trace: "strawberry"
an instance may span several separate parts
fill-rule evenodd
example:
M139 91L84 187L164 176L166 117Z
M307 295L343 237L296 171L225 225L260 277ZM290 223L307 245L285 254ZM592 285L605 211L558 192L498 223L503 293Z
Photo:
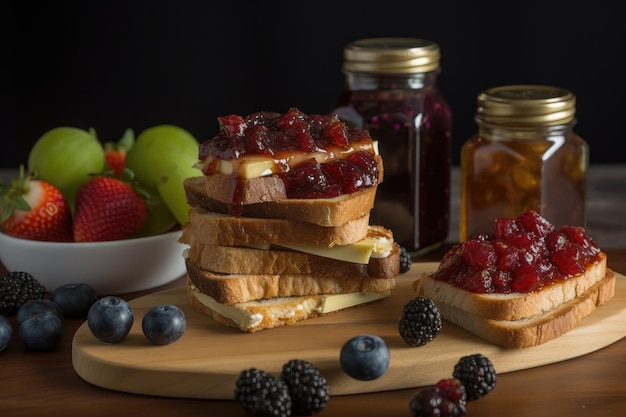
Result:
M16 237L34 240L66 242L73 241L72 226L72 217L70 208L61 191L50 183L37 179L32 175L24 176L24 167L20 166L20 177L13 180L10 187L0 180L0 225L6 234Z
M106 142L104 145L104 149L106 168L108 171L112 172L114 177L121 178L123 172L126 167L126 156L127 152L134 144L134 133L132 129L127 129L121 139L117 143L111 142Z
M105 160L107 169L111 171L116 178L120 178L124 169L126 165L126 149L117 145L117 144L110 142L104 143Z
M132 237L145 224L147 217L146 204L143 195L129 182L102 174L94 176L79 188L77 195L73 229L74 233L74 239L78 242L119 240Z

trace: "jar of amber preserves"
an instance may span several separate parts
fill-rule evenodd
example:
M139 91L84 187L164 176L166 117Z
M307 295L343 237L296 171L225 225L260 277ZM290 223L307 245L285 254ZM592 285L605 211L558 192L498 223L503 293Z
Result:
M535 210L557 227L568 225L584 226L586 218L586 181L589 158L588 144L572 130L575 124L575 96L569 91L558 87L535 85L513 85L491 88L478 94L475 120L479 131L465 143L461 150L461 194L460 239L464 240L477 233L493 233L495 219L501 217L513 218L527 210Z
M395 240L413 255L424 253L442 244L448 236L449 225L451 150L451 114L447 103L437 87L437 78L440 71L440 50L438 44L427 40L411 38L371 38L354 41L345 46L343 71L345 75L345 89L332 112L346 123L367 129L377 144L384 166L384 180L378 187L375 204L370 216L370 223L384 226L393 231Z

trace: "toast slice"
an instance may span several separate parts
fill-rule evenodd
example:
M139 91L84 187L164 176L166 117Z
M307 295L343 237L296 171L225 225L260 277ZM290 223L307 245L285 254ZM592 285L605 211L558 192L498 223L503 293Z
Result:
M299 244L257 245L248 247L236 246L209 245L197 241L192 233L184 236L189 245L188 255L193 262L201 267L218 273L241 274L286 274L336 276L336 277L353 276L368 278L392 278L399 274L400 248L393 238L393 233L381 226L370 225L366 238L352 244L329 247L322 245Z
M384 279L393 278L399 274L399 265L400 251L397 244L393 245L391 251L385 254L375 253L369 257L369 263L358 263L311 254L288 249L261 249L241 247L207 245L200 243L196 243L188 248L188 257L193 263L201 268L224 274L255 275L309 275L333 277L379 278Z
M282 297L238 303L229 306L221 304L199 290L191 281L187 285L189 304L196 310L211 317L218 322L228 326L236 328L244 332L253 333L257 331L287 325L292 325L300 321L325 315L350 308L362 306L387 297L391 291L376 293L328 294Z
M604 277L576 297L552 309L527 318L515 320L496 320L482 317L442 301L435 302L443 318L456 325L491 343L507 348L525 348L540 345L564 334L573 328L583 319L594 312L597 306L604 304L614 296L615 290L615 273L609 269Z
M376 194L376 187L371 187L349 194L345 194L335 198L317 199L290 199L261 203L247 204L242 207L241 215L245 217L275 219L283 219L316 224L321 226L332 227L338 226L355 219L368 215L373 207ZM188 204L192 207L200 207L213 212L225 214L231 214L231 204L211 197L207 193L204 177L189 177L183 183Z
M395 287L395 280L386 278L376 278L353 276L347 276L339 277L335 276L276 274L224 274L201 268L195 264L187 256L186 261L187 275L192 283L204 294L211 297L219 303L229 305L255 300L282 297L301 296L325 294L336 294L362 292L367 293L379 293L389 291Z
M524 293L474 293L453 285L445 281L436 280L428 273L423 274L421 278L414 283L414 289L424 296L433 300L437 303L452 306L473 316L494 320L519 320L551 312L569 301L582 295L606 276L607 272L606 262L607 258L605 253L600 253L598 261L587 266L584 272L574 277L558 281L550 285L544 287L539 291L535 291Z
M364 239L369 231L369 214L335 227L324 227L309 223L282 219L263 219L235 216L208 211L202 208L194 207L189 210L189 224L184 228L181 242L189 244L193 241L210 245L237 246L283 244L303 244L320 245L328 247L350 244Z

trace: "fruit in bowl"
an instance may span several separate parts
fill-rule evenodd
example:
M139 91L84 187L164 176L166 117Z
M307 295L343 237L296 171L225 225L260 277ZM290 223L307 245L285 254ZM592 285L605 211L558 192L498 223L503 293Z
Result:
M94 129L87 131L70 127L59 127L46 132L34 145L29 155L27 172L21 165L19 177L6 184L0 180L0 260L9 271L22 270L32 273L51 291L63 284L84 282L93 285L101 295L139 291L163 284L184 275L183 245L177 242L181 227L188 223L188 207L182 181L187 176L197 175L196 164L199 144L193 136L182 128L171 125L159 125L145 130L135 139L133 131L129 128L118 142L99 142Z

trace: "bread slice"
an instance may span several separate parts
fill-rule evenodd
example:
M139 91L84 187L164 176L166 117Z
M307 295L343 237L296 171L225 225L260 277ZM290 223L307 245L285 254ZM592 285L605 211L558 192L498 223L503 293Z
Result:
M256 275L242 274L223 274L202 268L195 264L187 256L185 260L188 277L201 292L211 297L221 304L231 305L247 301L280 297L300 296L324 294L335 294L360 292L367 293L378 293L388 291L395 287L395 280L391 278L375 278L355 276L336 276L277 274L260 274Z
M210 198L225 203L233 204L233 196L237 187L242 187L241 193L241 204L246 205L260 203L275 202L289 199L285 185L282 179L277 174L248 179L242 179L234 178L230 175L219 173L203 176L205 183L205 194ZM374 156L378 169L378 183L381 183L383 179L383 162L380 155ZM243 180L243 184L239 183Z
M330 248L324 245L297 244L257 245L248 247L236 246L209 245L198 241L192 232L183 236L189 246L188 255L195 264L205 269L220 273L237 274L285 274L334 276L338 277L349 276L376 278L392 278L399 274L400 265L400 248L393 238L393 232L381 226L370 225L366 238L348 245L337 245Z
M276 219L285 219L316 224L322 226L338 226L355 219L361 218L369 214L374 204L376 193L376 187L371 187L352 193L333 198L319 199L290 199L261 203L243 205L241 215L245 217ZM189 177L183 183L188 204L192 207L199 207L218 213L227 214L231 213L231 204L208 196L204 177Z
M543 312L531 317L517 320L494 320L478 316L445 302L434 300L443 318L456 325L491 343L507 348L525 348L540 345L564 334L576 326L581 320L595 311L596 307L605 303L613 297L615 292L615 273L609 269L605 276L576 297L557 306L552 310Z
M292 325L302 320L314 318L349 308L365 305L387 297L391 291L376 293L360 293L335 295L331 294L309 295L293 297L280 297L234 304L230 306L226 306L217 302L209 296L202 293L192 282L188 282L187 286L189 302L192 308L215 319L219 323L236 328L244 332L253 333L257 331L287 325Z
M281 219L261 219L229 215L212 212L202 208L194 207L189 210L189 224L185 227L180 242L189 244L196 242L212 245L234 246L284 244L304 244L320 245L331 247L338 245L346 245L362 240L367 236L369 229L369 214L335 227L326 227L304 222Z
M454 307L469 314L473 317L481 317L493 320L516 320L536 316L553 311L567 302L580 296L605 277L607 269L606 264L607 258L605 253L600 253L598 261L586 267L584 273L555 283L544 287L539 291L524 293L510 293L506 294L492 293L480 294L471 292L443 281L433 279L429 273L422 274L422 278L414 283L414 289L426 297L432 299L437 303Z

